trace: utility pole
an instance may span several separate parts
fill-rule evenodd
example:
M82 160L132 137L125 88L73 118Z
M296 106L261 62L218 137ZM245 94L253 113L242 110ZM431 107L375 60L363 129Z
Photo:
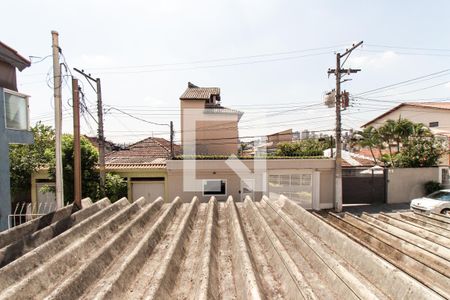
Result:
M105 165L105 150L104 139L103 116L103 107L102 103L101 84L100 78L96 78L97 92L97 100L98 122L98 133L99 155L99 163L100 185L100 193L101 197L105 197L105 182L106 178Z
M79 91L78 80L72 77L73 109L73 131L74 137L73 141L74 157L74 197L73 202L77 209L82 209L81 202L82 195L81 178L81 159L80 136L80 108Z
M105 180L106 176L105 165L105 146L104 139L103 116L103 110L101 88L101 82L99 77L95 79L89 74L85 74L84 70L80 70L76 68L74 68L75 71L83 75L88 81L88 82L97 94L97 100L98 122L98 133L99 155L99 164L100 186L100 193L102 198L105 194ZM90 81L95 82L96 84L96 88L93 87Z
M174 151L174 144L173 146L174 140L174 136L173 123L174 122L170 121L170 145L171 159L174 159L175 156Z
M335 189L334 187L335 197L334 206L336 212L342 212L342 156L341 133L341 82L341 73L347 74L356 73L361 69L343 69L341 65L341 59L349 55L353 50L362 45L363 41L362 41L356 44L354 44L351 48L346 50L344 54L336 53L336 69L329 69L327 74L334 74L336 78L336 90L335 88L336 96L335 106L336 114L336 127L335 132L336 138L335 142L336 146L335 169ZM346 61L348 57L343 61Z
M55 153L56 157L55 174L56 178L55 179L56 200L57 208L62 208L64 205L63 180L62 155L61 145L62 129L62 112L61 91L62 85L61 68L59 60L60 51L58 37L59 35L57 31L52 31L52 44L53 66L53 74L54 96L55 118Z

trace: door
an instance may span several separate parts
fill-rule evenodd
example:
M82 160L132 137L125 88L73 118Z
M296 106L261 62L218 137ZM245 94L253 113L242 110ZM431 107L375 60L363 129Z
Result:
M131 183L132 187L132 200L134 201L141 197L146 197L144 198L149 199L152 201L156 200L159 197L164 197L165 195L164 181L158 181L154 182L133 182Z
M253 201L254 199L254 192L255 180L253 179L246 179L245 181L241 180L241 200L244 201L246 196L249 196Z

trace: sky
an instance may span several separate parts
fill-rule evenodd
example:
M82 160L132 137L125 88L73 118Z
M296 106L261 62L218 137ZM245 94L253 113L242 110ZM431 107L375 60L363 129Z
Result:
M333 129L335 123L334 110L323 105L323 95L335 86L335 78L327 74L328 68L335 68L335 53L344 51L354 43L364 41L363 45L352 53L344 66L363 70L344 79L353 79L341 84L352 96L351 106L343 114L343 129L354 129L401 102L410 101L450 101L450 41L448 37L450 1L274 1L270 0L184 1L163 0L157 1L132 0L128 1L84 0L73 2L46 0L35 1L5 0L3 4L9 12L0 19L0 39L26 57L33 56L31 67L18 74L18 91L30 95L31 126L38 121L54 125L51 46L51 30L58 30L63 62L68 66L63 87L63 132L72 133L71 74L78 78L86 96L85 101L92 116L85 112L82 118L82 134L96 135L96 96L89 83L72 69L83 69L94 77L101 78L105 117L105 139L120 143L129 143L151 136L168 137L169 127L154 125L140 120L167 124L173 120L176 133L175 139L179 141L179 97L186 89L188 81L204 87L221 87L222 105L245 112L240 124L240 136L256 137L287 129L326 132ZM419 79L372 92L368 91L419 77Z

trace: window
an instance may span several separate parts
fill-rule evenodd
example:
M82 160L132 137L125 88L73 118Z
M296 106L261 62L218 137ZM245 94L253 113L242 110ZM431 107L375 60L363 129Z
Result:
M206 180L203 180L203 195L205 196L222 195L226 195L226 180L216 179L210 179Z
M5 111L6 127L10 129L24 130L28 130L28 101L27 97L19 94L15 94L11 93L5 91L4 96L5 94Z
M429 127L438 127L439 126L439 122L430 122L429 125Z

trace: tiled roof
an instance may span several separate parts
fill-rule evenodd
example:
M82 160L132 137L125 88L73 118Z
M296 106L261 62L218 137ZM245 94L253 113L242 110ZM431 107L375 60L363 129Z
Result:
M202 203L195 197L188 204L177 198L169 204L160 199L137 199L131 204L125 197L111 205L107 197L74 213L69 207L26 223L0 234L0 299L7 299L230 299L437 299L450 297L449 284L450 261L449 254L450 218L410 214L390 216L364 216L360 218L352 215L323 217L312 214L283 196L276 201L265 198L257 202L248 198L243 202L236 202L230 197L227 202L218 202L213 198L207 203Z
M220 95L220 88L214 87L199 87L189 83L187 88L186 90L180 97L181 100L206 100L210 99L212 95Z
M439 109L444 110L450 110L450 102L406 102L398 105L377 117L363 125L360 127L366 127L370 125L376 121L382 118L400 108L405 106L423 108Z
M372 156L362 155L364 154L358 153L354 153L344 150L343 149L341 153L342 159L342 166L349 167L370 167L375 165ZM330 149L326 149L325 151L324 149L324 156L327 157L331 157L331 151ZM335 147L334 149L333 147L333 157L335 157L336 151Z
M105 155L106 168L111 168L116 168L120 165L126 167L126 165L135 165L133 166L142 165L165 165L165 159L170 158L170 142L162 138L150 137L129 146L125 149L111 152ZM175 155L179 154L181 151L180 145L174 144Z

